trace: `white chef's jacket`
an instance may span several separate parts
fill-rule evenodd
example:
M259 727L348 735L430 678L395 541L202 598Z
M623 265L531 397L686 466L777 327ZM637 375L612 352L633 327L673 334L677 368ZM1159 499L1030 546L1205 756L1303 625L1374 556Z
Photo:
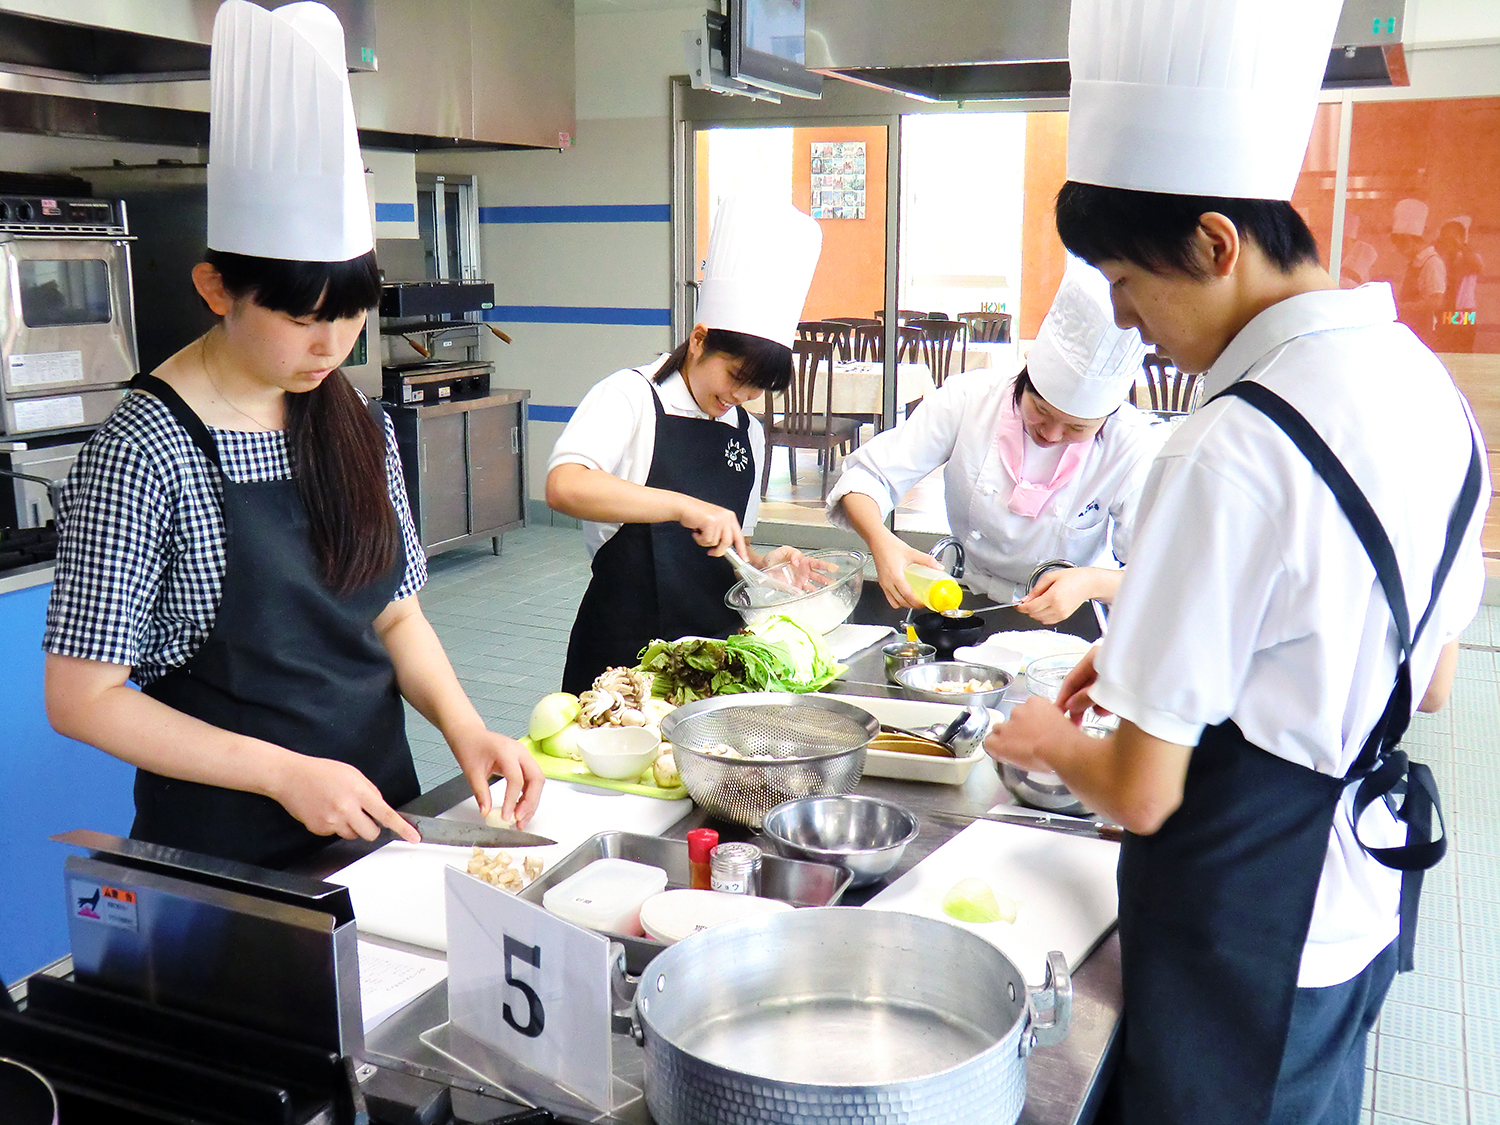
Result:
M1095 700L1159 739L1195 746L1204 727L1231 717L1251 743L1289 761L1337 776L1346 773L1383 710L1394 683L1398 649L1392 619L1369 559L1327 485L1275 423L1247 403L1227 398L1205 406L1178 425L1154 464L1144 493L1132 561L1115 601L1099 660ZM1473 420L1446 370L1405 326L1397 323L1389 284L1371 283L1358 288L1301 293L1260 313L1234 338L1206 376L1205 399L1244 376L1268 386L1306 417L1364 491L1392 541L1415 625L1425 611L1448 520L1471 456ZM1351 822L1354 789L1348 789L1336 814L1298 979L1302 987L1325 987L1353 978L1397 935L1400 873L1381 866L1355 843ZM1487 471L1479 508L1410 666L1415 705L1431 680L1442 644L1458 635L1475 614L1485 582L1479 537L1490 490ZM1371 847L1404 843L1404 834L1381 801L1362 818L1361 833Z
M559 464L575 463L604 471L635 484L645 485L655 451L655 416L650 379L666 355L656 362L617 371L590 388L557 441L547 464L548 473ZM764 431L759 419L749 416L749 451L753 461L752 488L740 521L747 540L753 531L758 515L758 487L764 453ZM710 418L698 406L680 373L675 373L654 388L667 415L703 419ZM619 524L583 522L583 539L591 557L620 528ZM738 410L729 410L718 421L733 428L738 428Z
M1100 440L1088 440L1085 460L1036 517L1019 516L1007 507L1015 482L1001 461L997 437L1000 417L1010 401L1016 375L977 370L950 377L902 425L875 437L846 459L843 474L827 500L828 517L839 526L850 527L840 501L851 491L872 497L885 518L913 485L942 465L950 530L965 544L965 583L999 602L1023 597L1027 580L1039 561L1065 559L1078 565L1111 565L1109 551L1123 563L1131 550L1136 509L1151 460L1166 438L1167 426L1151 424L1146 415L1127 403L1106 420ZM1025 437L1028 467L1047 456Z

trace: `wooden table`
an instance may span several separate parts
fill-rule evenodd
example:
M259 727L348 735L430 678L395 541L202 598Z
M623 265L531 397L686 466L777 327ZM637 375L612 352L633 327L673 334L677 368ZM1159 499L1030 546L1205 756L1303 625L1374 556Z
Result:
M880 418L883 408L883 364L860 361L848 361L834 364L832 384L833 393L832 412L836 415L864 415ZM897 408L908 407L934 391L935 385L930 369L926 363L897 364ZM745 403L745 408L760 418L764 412L764 395ZM824 394L820 372L819 385L815 390L813 401L821 406Z

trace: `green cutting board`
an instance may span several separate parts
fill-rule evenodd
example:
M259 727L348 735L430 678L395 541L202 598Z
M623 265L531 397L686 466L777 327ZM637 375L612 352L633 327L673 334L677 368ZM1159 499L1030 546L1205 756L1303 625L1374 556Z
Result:
M582 762L546 754L539 749L528 735L518 739L531 753L541 767L545 775L549 778L616 790L627 793L667 800L685 799L689 796L684 785L666 789L632 780L614 780L599 777L590 772Z

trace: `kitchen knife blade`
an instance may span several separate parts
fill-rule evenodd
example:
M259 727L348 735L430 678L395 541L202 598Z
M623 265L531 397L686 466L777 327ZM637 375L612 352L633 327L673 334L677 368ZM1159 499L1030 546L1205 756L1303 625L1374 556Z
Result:
M484 824L445 818L437 818L401 813L402 818L418 830L424 843L479 847L525 847L551 845L557 842L553 839L511 828L497 828ZM395 839L395 834L384 829L384 834Z
M1069 834L1091 836L1102 839L1118 842L1123 838L1123 829L1111 823L1025 809L1017 808L1003 812L975 814L935 811L930 814L934 819L947 822L967 824L977 820L1018 824Z

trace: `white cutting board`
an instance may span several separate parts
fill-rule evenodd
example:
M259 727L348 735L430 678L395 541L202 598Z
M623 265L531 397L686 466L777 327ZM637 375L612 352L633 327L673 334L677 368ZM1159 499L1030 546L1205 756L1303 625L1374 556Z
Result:
M1031 985L1041 985L1048 951L1060 950L1075 970L1116 920L1118 908L1116 877L1119 843L1017 825L978 821L961 831L868 902L866 908L890 909L936 918L967 929L989 940L1012 960ZM966 923L951 918L942 910L941 899L961 879L971 877L985 880L997 894L1017 902L1016 922Z
M358 931L445 952L447 944L443 871L450 865L464 870L472 853L472 848L391 842L327 878L350 889ZM580 844L598 832L616 830L657 836L693 809L692 800L670 801L550 780L544 786L541 805L526 830L555 839L557 844L537 848L511 849L516 860L528 855L542 857L545 867L567 856ZM442 816L476 823L483 822L472 796ZM503 798L504 782L496 782L492 790L497 807Z

